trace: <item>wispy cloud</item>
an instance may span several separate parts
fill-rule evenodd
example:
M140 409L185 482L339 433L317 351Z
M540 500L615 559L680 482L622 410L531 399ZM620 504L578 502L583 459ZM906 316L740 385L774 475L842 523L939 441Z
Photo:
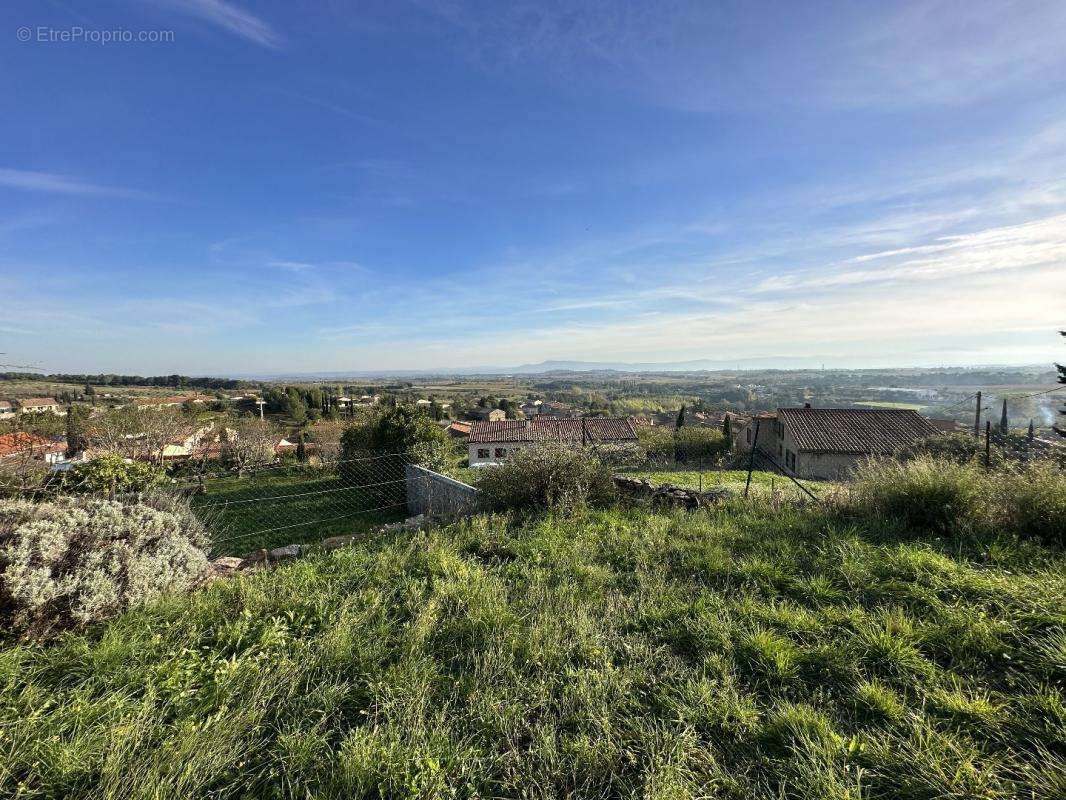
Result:
M129 199L155 198L151 193L131 189L91 183L74 177L52 173L0 168L0 186L23 190L67 195L105 197Z
M284 38L268 23L259 17L224 0L159 0L163 4L218 27L230 33L260 46L275 49L280 48L284 43Z

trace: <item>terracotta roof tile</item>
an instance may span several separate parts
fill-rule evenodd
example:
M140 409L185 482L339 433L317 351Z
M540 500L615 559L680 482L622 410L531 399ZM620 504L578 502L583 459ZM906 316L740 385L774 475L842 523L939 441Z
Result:
M580 443L584 437L587 443L603 442L622 442L637 441L637 436L630 420L625 418L546 419L538 417L531 420L476 421L471 426L469 443L524 442L551 442Z
M800 452L869 453L888 453L924 437L935 435L939 432L929 421L913 410L877 409L786 408L778 410L778 417L792 436Z
M12 455L29 451L52 452L65 449L65 443L55 441L33 434L22 432L17 432L0 435L0 457Z

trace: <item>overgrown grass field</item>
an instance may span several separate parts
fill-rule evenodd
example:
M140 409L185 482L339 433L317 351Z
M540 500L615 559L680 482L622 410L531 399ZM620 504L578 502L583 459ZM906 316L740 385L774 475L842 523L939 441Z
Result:
M0 795L7 797L248 797L1043 798L1066 797L1066 562L1061 551L1003 536L933 539L885 523L848 521L821 511L736 504L690 515L619 509L523 520L482 516L442 529L369 539L358 546L265 572L218 581L203 591L127 613L113 622L47 646L10 642L0 653Z
M271 548L294 543L314 543L330 536L364 532L384 523L406 517L405 503L382 489L366 490L345 484L333 472L297 465L278 469L270 469L240 477L215 478L206 482L206 493L192 496L192 506L213 534L212 555L239 555L261 548Z
M744 490L747 479L747 470L705 470L665 469L663 470L648 470L626 471L627 475L646 479L656 484L672 484L683 488L709 490L720 486L740 493ZM768 497L776 496L784 500L804 499L808 496L787 477L768 471L752 470L750 494ZM822 482L805 480L800 482L817 496L830 485Z

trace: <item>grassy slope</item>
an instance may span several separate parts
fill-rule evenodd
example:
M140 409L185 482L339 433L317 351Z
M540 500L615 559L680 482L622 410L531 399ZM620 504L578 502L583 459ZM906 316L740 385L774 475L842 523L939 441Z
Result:
M614 511L515 525L485 517L411 538L395 536L265 573L217 582L205 591L128 614L88 635L73 635L50 647L11 645L0 652L0 795L129 797L598 796L690 797L1062 797L1066 787L1066 564L1061 553L1009 541L913 541L876 527L826 521L809 512L734 509L694 515Z
M699 471L678 469L668 470L645 470L626 472L634 477L645 478L657 484L671 484L685 488L706 490L721 486L740 492L744 489L748 473L744 470L703 471L702 476ZM782 498L790 499L801 498L805 496L787 477L766 471L752 470L751 490L756 494L768 496L773 492ZM802 481L816 496L827 484L814 481Z
M261 548L271 548L293 543L314 543L330 536L364 532L377 525L406 517L406 507L394 497L386 497L343 484L333 474L319 474L305 468L293 467L288 469L266 470L250 476L208 480L206 494L192 496L193 505L215 535L214 555L239 555ZM391 472L380 477L384 481L397 480ZM389 487L378 487L380 492L386 492Z

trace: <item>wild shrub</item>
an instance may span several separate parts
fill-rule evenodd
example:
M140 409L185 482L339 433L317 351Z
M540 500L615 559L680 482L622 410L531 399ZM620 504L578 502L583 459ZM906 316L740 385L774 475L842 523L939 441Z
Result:
M897 450L896 457L903 461L926 457L950 461L960 464L967 464L984 458L984 441L968 433L947 433L922 438ZM1001 458L1000 451L996 450L990 454L997 463Z
M608 504L614 497L615 493L610 469L590 452L553 444L520 449L507 463L483 470L477 481L484 502L488 508L521 510L558 508L567 509Z
M39 633L58 628L98 621L154 598L167 591L189 589L207 569L208 534L183 501L167 496L154 496L130 503L83 497L62 497L53 502L33 505L15 501L0 501L0 564L6 609L14 625Z
M449 462L450 444L445 432L423 411L408 407L398 406L377 411L361 422L348 427L340 437L340 474L343 480L354 485L382 483L383 470L391 470L389 478L398 477L394 474L400 458L439 471L445 468ZM380 458L394 454L394 459Z
M725 437L720 429L706 427L684 426L674 432L675 458L678 462L689 463L697 463L701 461L709 461L725 454L729 449L731 443Z
M106 495L112 498L118 494L144 492L162 485L166 480L166 475L160 467L143 461L128 461L117 454L109 453L92 459L75 467L69 474L65 482L72 490L94 494Z
M852 488L851 498L859 510L899 520L913 529L938 533L969 531L984 521L987 510L988 488L985 474L977 466L924 456L920 456L908 461L887 460L866 462L859 470Z
M1042 539L1050 543L1066 544L1066 472L1050 462L1040 462L1016 469L1000 471L989 479L994 483L999 501L997 505L1004 524L1017 533Z

